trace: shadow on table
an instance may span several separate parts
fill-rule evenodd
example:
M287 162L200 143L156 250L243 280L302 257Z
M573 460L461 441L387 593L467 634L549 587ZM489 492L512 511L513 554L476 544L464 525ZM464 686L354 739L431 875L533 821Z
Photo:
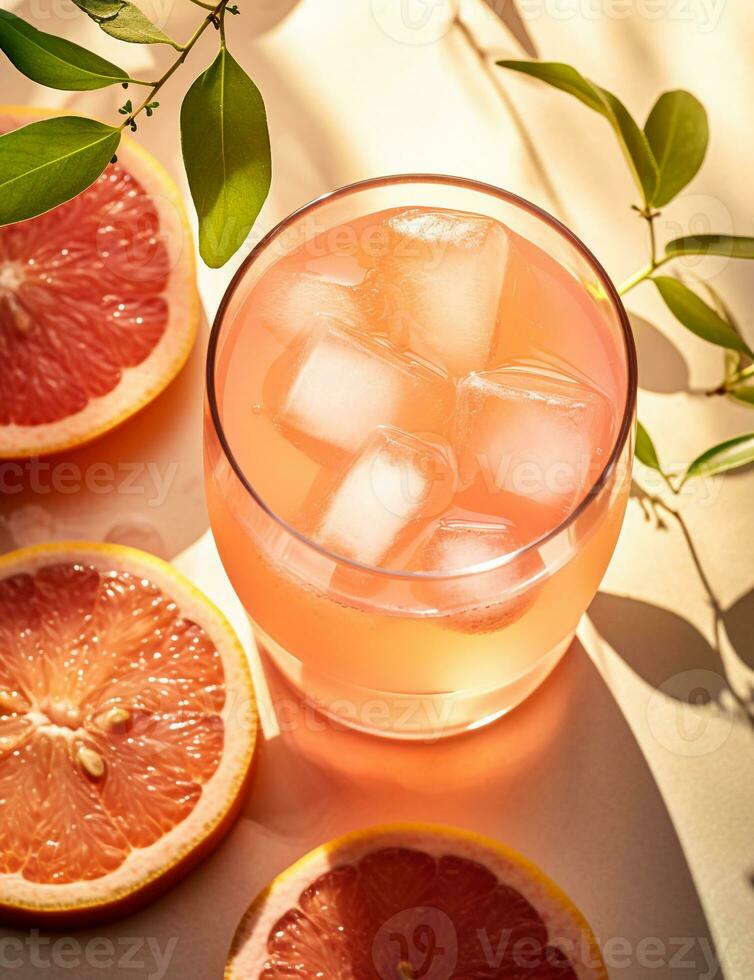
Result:
M460 16L456 22L458 35L476 57L479 65L489 78L505 110L517 131L526 151L530 163L558 215L564 220L568 219L569 211L566 200L561 196L552 178L548 167L531 134L524 115L508 92L505 82L505 72L494 64L497 60L520 57L519 47L531 58L539 57L538 49L528 29L515 0L485 0L498 16L516 43L513 48L492 49L482 45L471 27Z
M750 669L754 671L754 636L753 632L754 616L754 588L741 597L728 609L723 612L723 621L729 638L736 651L741 662Z
M690 390L689 367L680 350L653 323L634 313L628 313L636 345L639 368L639 384L642 389L660 393L686 392Z
M244 813L225 842L184 881L140 913L101 929L74 933L83 948L104 934L124 956L126 946L137 948L147 975L192 978L220 977L235 927L251 901L272 877L311 848L341 833L380 823L408 820L452 824L498 838L533 859L567 891L589 920L602 944L619 943L622 965L633 952L633 966L614 975L641 976L636 957L642 939L652 943L652 976L657 980L674 980L672 961L680 936L694 976L706 975L707 958L714 946L673 825L646 763L616 703L578 641L543 686L508 717L477 732L431 744L397 743L361 735L334 725L303 704L269 663L264 668L280 729L260 745L256 772ZM98 980L103 971L87 960L76 973L77 980ZM107 976L130 976L129 969L116 963ZM2 932L27 941L28 932ZM54 935L40 934L45 951ZM158 973L158 959L168 963L168 972Z
M578 641L543 686L505 719L476 732L428 744L390 741L363 735L338 726L307 707L263 654L264 671L281 730L263 746L253 792L245 814L281 851L280 867L312 846L351 829L387 822L414 820L460 825L497 837L527 855L563 886L591 921L601 941L619 936L636 945L643 937L690 936L709 942L707 925L671 821L643 757L615 701ZM261 884L253 866L247 869L249 895ZM669 967L657 977L672 977Z
M656 688L661 687L673 674L693 670L713 671L720 674L720 690L710 693L717 695L727 689L721 659L717 651L693 625L673 612L643 601L599 592L589 608L588 615L597 631L631 668L649 684Z
M169 560L200 537L208 525L203 489L202 456L203 384L208 325L203 317L196 344L180 374L157 398L122 425L89 444L48 458L7 463L0 512L0 551L50 541L72 539L104 541L139 547Z
M530 58L539 58L539 52L536 44L529 30L516 0L485 0L488 6L494 11L516 41Z
M641 505L645 518L654 522L658 533L666 533L674 526L680 531L707 598L710 614L713 642L708 641L697 628L677 614L643 601L602 593L598 594L589 609L589 617L600 634L643 679L656 688L662 686L665 694L685 698L682 684L676 693L667 682L685 671L704 670L718 676L720 683L710 685L709 697L720 703L728 693L734 697L750 722L754 725L754 687L750 674L754 666L754 645L751 638L751 623L754 616L754 588L744 594L728 610L722 606L708 576L690 530L682 514L662 499L648 494L633 480L630 494Z

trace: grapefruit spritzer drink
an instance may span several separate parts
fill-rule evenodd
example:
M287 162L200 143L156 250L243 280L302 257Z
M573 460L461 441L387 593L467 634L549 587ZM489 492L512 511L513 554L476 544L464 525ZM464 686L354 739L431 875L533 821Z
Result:
M627 498L635 388L634 354L626 319L614 290L594 259L570 233L531 205L493 188L449 178L415 177L372 181L336 192L288 219L254 250L230 287L214 327L208 366L206 481L212 527L225 568L254 625L259 644L285 676L321 709L355 727L406 737L432 737L474 727L514 707L544 679L567 649L581 615L595 593L615 545Z

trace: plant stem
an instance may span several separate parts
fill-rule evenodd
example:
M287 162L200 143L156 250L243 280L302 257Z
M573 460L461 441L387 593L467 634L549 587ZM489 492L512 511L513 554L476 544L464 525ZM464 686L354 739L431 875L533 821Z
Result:
M703 588L715 615L719 615L721 611L719 601L705 572L688 528L684 519L680 512L671 507L660 498L650 495L646 496L652 506L662 509L667 514L673 517L678 524L688 549Z
M738 370L723 380L719 386L706 392L707 397L719 395L725 395L735 388L739 383L753 376L754 376L754 365L749 365L748 367Z
M218 14L220 39L221 50L225 50L226 45L225 34L225 5L223 5Z
M654 269L650 264L643 269L639 271L627 280L619 287L618 292L622 296L629 292L639 284L644 281L652 275Z
M729 689L744 712L744 717L752 718L752 708L750 699L734 686L733 679L726 668L726 662L722 652L722 637L724 633L724 611L720 601L704 568L702 560L689 528L681 513L661 499L645 493L645 499L648 505L655 510L655 516L659 519L658 511L662 510L667 515L673 518L680 530L701 585L708 601L712 615L713 638L712 645L721 662L723 673Z
M209 3L202 2L202 0L191 0L194 4L205 9L210 10L214 10L214 6Z
M183 63L194 46L207 28L212 24L222 22L223 11L229 0L220 0L217 4L208 8L210 11L185 45L179 46L180 54L173 64L166 71L161 78L152 85L150 92L134 112L128 116L119 128L122 130L132 122L146 107L174 73Z
M658 470L662 478L666 485L674 496L677 496L683 483L681 483L678 488L675 487L670 478L663 470Z
M657 248L654 222L659 213L648 211L643 215L647 221L650 243L650 265L654 270L657 266Z
M642 282L650 278L654 272L670 260L670 256L657 257L657 246L654 222L660 213L647 210L643 210L638 213L648 224L650 248L650 260L648 265L633 275L620 286L618 290L619 295L623 296Z
M655 260L654 264L650 264L625 281L618 289L618 293L622 296L629 292L642 282L650 278L657 270L663 266L673 258L673 256L666 256Z
M754 365L750 365L747 367L739 370L726 379L726 383L729 387L733 387L742 381L754 375Z
M658 259L657 254L657 243L654 222L661 212L654 212L647 208L641 210L636 208L642 218L647 222L649 234L649 245L650 257L649 264L624 282L618 289L619 296L624 296L642 282L651 278L658 269L671 260L674 256L665 255ZM742 381L754 375L754 364L735 372L721 382L717 387L706 392L708 397L727 394ZM683 485L682 481L676 490L664 472L659 471L671 491L676 495Z

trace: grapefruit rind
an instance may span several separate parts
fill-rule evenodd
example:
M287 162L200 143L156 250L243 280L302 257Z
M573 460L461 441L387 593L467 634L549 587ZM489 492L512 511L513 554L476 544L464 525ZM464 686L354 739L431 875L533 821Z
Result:
M103 570L115 567L149 579L180 606L181 614L201 625L222 657L227 696L220 714L225 728L222 758L214 774L206 784L196 805L189 815L148 848L134 848L118 868L100 878L79 882L48 884L27 881L21 874L0 874L0 915L11 921L25 923L91 923L131 912L169 887L212 849L233 821L241 805L250 775L258 734L258 713L247 656L230 623L215 605L175 568L156 557L127 546L72 541L26 547L0 557L0 579L19 573L33 573L46 565L68 560L83 560Z
M171 177L158 161L136 141L124 134L117 152L120 161L150 195L159 215L161 232L171 245L170 253L174 260L170 275L169 318L161 337L145 361L134 367L123 367L121 379L114 389L105 395L91 399L85 408L58 421L37 425L0 425L0 459L17 459L47 455L87 444L126 421L155 399L177 375L186 362L195 342L200 314L200 301L196 284L196 264L192 233L181 194ZM4 119L21 124L62 114L60 110L0 105L0 129Z
M471 831L441 825L410 823L399 823L368 828L339 837L312 850L281 873L256 897L239 924L230 949L223 980L250 980L259 976L267 956L267 941L271 931L285 911L297 906L301 893L310 883L337 865L357 863L364 856L378 849L391 847L414 848L436 857L451 854L481 863L503 882L518 890L539 913L550 935L573 945L573 949L585 951L587 963L576 962L572 965L580 980L610 980L599 945L586 919L569 897L533 863L509 847Z

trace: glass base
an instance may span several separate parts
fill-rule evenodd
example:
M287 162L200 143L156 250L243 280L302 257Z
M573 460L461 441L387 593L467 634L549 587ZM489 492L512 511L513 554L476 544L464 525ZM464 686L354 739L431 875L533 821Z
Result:
M500 718L525 700L550 674L570 646L575 633L570 634L538 660L531 669L503 686L489 690L467 690L426 693L401 693L380 691L363 687L313 671L275 642L251 620L258 647L265 653L287 681L303 698L325 716L340 724L365 733L393 739L432 741L480 728Z

